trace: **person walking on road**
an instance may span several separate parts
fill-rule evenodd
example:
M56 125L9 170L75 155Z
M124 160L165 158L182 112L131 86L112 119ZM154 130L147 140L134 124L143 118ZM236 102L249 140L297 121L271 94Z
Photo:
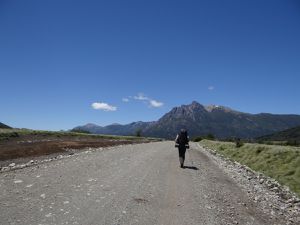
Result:
M185 153L187 148L189 148L189 139L188 135L187 130L183 129L181 129L179 133L177 135L175 139L175 146L178 147L179 157L180 167L183 168L184 168Z

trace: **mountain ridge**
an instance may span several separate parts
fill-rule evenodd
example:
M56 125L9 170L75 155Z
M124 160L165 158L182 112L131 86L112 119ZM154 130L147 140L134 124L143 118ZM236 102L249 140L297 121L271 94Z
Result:
M195 101L194 100L191 104L174 107L160 118L156 121L150 122L144 122L140 121L122 125L110 125L103 127L95 125L93 129L92 133L104 134L127 135L135 135L138 129L141 131L143 136L160 137L172 139L181 128L184 128L188 130L191 137L206 135L210 133L221 139L233 137L247 138L250 139L276 132L300 125L300 115L290 114L282 115L267 113L261 113L255 114L240 112L225 106L215 105L205 106ZM79 126L73 129L85 130L89 128L83 126ZM86 130L90 132L92 130Z
M298 141L296 142L300 143L300 126L296 126L298 127L293 127L285 130L273 133L268 135L262 136L257 138L258 141Z
M5 124L0 122L0 128L9 129L11 129L11 127Z

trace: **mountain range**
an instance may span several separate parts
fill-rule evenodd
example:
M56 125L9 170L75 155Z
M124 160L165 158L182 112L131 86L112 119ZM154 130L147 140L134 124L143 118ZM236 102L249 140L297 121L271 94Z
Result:
M258 141L283 141L296 142L300 143L300 126L296 126L298 127L295 127L285 130L273 133L274 134L267 135L257 138Z
M93 124L89 124L76 127L73 129L86 131L97 134L126 135L133 135L139 130L143 136L159 137L169 139L173 139L181 128L184 128L188 130L190 137L202 136L204 135L211 134L220 139L237 137L250 139L280 131L291 128L296 126L300 126L300 115L279 115L267 113L251 114L237 111L228 107L215 105L205 106L195 101L188 105L182 105L178 107L174 107L171 111L162 116L158 121L150 122L134 122L126 125L114 124L104 127Z
M12 128L7 125L0 122L0 128L4 128L7 129Z

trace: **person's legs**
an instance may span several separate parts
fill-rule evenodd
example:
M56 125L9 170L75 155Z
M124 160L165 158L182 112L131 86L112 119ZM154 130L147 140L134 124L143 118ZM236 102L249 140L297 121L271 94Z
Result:
M182 155L181 150L181 149L182 148L178 147L179 158L180 166L182 167L183 160L181 156Z
M180 167L183 168L184 162L184 160L181 156L179 159L180 163Z
M179 147L179 159L181 168L183 168L185 157L186 148L184 147Z
M183 163L185 159L185 154L186 148L184 148L183 147L182 152L181 154L183 155L181 155L183 159Z

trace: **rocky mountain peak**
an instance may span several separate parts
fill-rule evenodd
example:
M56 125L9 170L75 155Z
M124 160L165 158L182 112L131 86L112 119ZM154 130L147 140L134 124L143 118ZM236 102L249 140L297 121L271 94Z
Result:
M93 128L99 126L97 125L92 123L88 123L84 126L88 128Z
M199 103L195 101L194 101L190 104L186 105L182 105L178 107L174 107L171 111L163 116L160 120L161 121L175 119L187 119L195 121L200 116L207 113L207 111L205 110L204 106Z
M207 112L220 111L226 112L239 113L239 112L230 108L225 106L217 105L211 104L213 105L209 105L205 106L205 109Z

